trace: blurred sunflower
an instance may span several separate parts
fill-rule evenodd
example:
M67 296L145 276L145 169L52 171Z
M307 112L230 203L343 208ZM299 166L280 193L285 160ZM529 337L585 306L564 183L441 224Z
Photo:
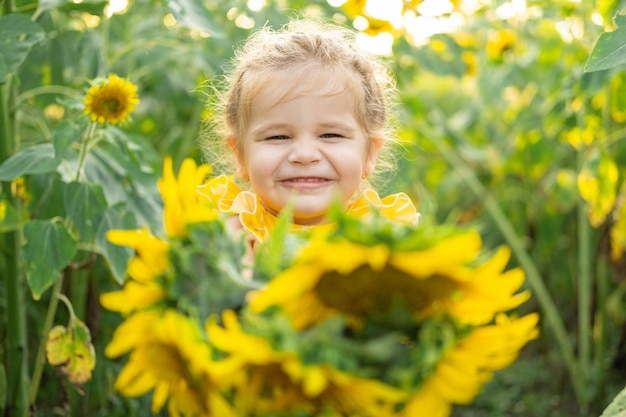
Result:
M137 230L110 230L105 237L112 243L118 245L128 246L134 249L135 255L130 261L127 269L127 273L129 277L139 282L146 283L152 283L158 277L166 272L168 266L167 255L169 244L165 241L152 235L147 227Z
M222 396L217 382L221 376L215 374L219 367L214 366L210 347L204 338L200 329L186 317L171 309L163 312L151 310L138 313L131 316L116 329L112 340L105 349L105 354L109 357L116 357L130 351L129 360L116 379L114 386L121 394L130 397L140 396L153 389L152 412L157 413L167 402L169 415L198 416L213 416L236 417L231 408Z
M139 101L137 94L137 87L131 82L114 74L110 74L106 80L99 80L89 88L85 97L84 102L85 107L84 114L88 115L92 121L102 124L106 122L113 124L124 122L129 114L134 110Z
M172 158L168 156L164 160L163 177L157 182L164 202L164 225L166 233L171 237L185 237L188 232L188 225L196 223L212 221L217 218L217 213L210 201L200 195L197 191L197 187L203 184L206 177L212 170L211 165L203 165L197 166L193 159L188 158L183 161L177 177L174 175Z
M212 344L218 349L226 353L221 365L229 368L239 376L232 381L236 402L235 407L240 415L253 416L273 415L279 413L299 410L314 415L328 408L334 410L337 415L349 415L385 417L393 415L394 406L405 397L404 393L379 381L360 378L340 371L329 365L306 364L293 352L276 351L267 340L259 336L244 333L233 310L226 310L223 314L224 327L220 326L215 316L207 322L207 333Z
M523 346L529 341L538 337L537 324L539 314L533 313L518 319L511 319L502 313L497 316L494 324L476 328L467 336L459 341L446 355L438 365L434 373L426 379L424 383L411 398L402 412L401 417L421 415L432 417L446 417L450 414L452 404L469 404L475 398L483 384L492 378L493 372L509 366L517 357Z
M426 318L438 315L452 315L462 323L476 325L490 322L496 313L512 309L528 299L529 292L515 293L523 283L524 275L520 268L503 272L509 258L509 250L503 247L488 261L478 265L471 265L479 254L481 243L479 235L473 232L451 237L425 249L406 251L392 250L387 244L365 245L349 241L344 238L329 240L323 232L315 234L308 245L300 252L293 265L275 278L264 288L251 296L250 305L253 311L261 312L273 305L281 306L296 329L303 329L334 316L344 315L350 323L359 326L369 315L389 313L399 303L408 309L415 318Z

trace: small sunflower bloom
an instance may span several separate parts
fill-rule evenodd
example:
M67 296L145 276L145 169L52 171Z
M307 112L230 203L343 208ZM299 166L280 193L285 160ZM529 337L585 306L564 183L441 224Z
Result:
M88 115L92 121L102 124L106 122L113 124L125 122L129 114L133 112L139 101L137 94L137 87L131 82L114 74L110 74L107 79L96 83L89 88L84 100L84 114Z
M465 324L477 325L489 323L496 314L516 307L528 299L529 292L516 293L523 283L525 274L519 269L503 272L510 255L508 248L502 248L488 261L477 266L470 266L479 254L481 243L478 233L471 232L448 238L429 248L409 251L394 251L385 244L368 246L342 239L329 241L321 232L304 248L292 266L276 277L264 288L250 295L250 308L258 313L274 305L282 308L296 329L304 329L331 317L341 315L358 328L369 315L389 312L395 303L402 302L417 319L425 319L439 315L452 315Z
M192 224L211 221L217 218L217 211L210 202L198 192L198 187L203 184L207 176L212 170L211 165L203 165L197 166L194 160L190 158L184 160L176 177L173 170L172 157L165 157L163 169L163 177L157 182L164 204L164 225L167 235L171 237L185 237L188 233L188 226Z

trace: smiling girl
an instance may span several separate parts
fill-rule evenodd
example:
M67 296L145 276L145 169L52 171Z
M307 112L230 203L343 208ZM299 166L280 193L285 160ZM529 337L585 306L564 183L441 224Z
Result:
M389 96L392 89L391 78L380 60L357 46L354 32L336 26L298 20L277 31L265 28L252 35L236 55L223 98L217 112L221 116L215 120L218 135L234 157L236 172L242 182L249 185L249 191L243 191L226 176L216 177L199 191L215 202L221 211L234 214L232 228L247 230L257 240L264 240L271 232L281 211L293 201L293 229L327 224L327 212L332 203L341 202L349 213L366 217L374 207L384 216L403 223L415 223L419 215L407 194L399 193L381 199L373 189L367 187L367 178L373 173L381 152L392 139L389 118ZM215 155L216 142L206 144L208 153Z

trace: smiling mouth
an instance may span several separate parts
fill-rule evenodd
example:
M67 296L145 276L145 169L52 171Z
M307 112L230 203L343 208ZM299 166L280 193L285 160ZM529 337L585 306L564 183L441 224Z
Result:
M326 178L316 177L296 177L279 181L284 185L290 188L305 189L313 189L318 187L323 186L331 182L332 181Z

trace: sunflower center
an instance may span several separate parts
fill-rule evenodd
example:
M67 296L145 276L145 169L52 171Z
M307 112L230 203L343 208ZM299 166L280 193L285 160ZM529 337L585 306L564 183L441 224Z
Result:
M457 283L442 276L436 276L426 279L420 279L402 272L392 267L388 266L381 271L373 271L369 266L361 266L348 275L342 275L336 272L327 273L323 275L314 290L322 302L332 308L354 315L363 315L370 312L387 313L396 303L400 303L417 313L432 306L435 302L449 299L459 288Z
M107 98L102 100L101 106L104 112L110 114L115 114L125 109L124 108L124 107L121 103L118 98Z

